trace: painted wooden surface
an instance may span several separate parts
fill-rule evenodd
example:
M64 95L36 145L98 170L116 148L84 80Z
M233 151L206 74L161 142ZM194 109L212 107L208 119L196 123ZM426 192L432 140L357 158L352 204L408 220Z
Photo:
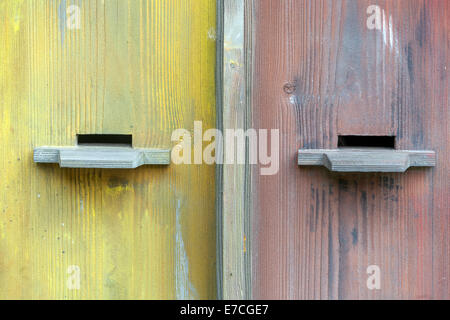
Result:
M281 170L276 176L255 176L257 187L252 197L257 205L252 214L253 284L253 298L330 299L450 299L450 250L449 189L450 178L449 85L448 80L450 3L445 0L412 0L408 1L386 0L262 0L254 2L254 42L252 104L253 128L280 129ZM437 159L436 168L413 168L404 173L331 173L325 168L305 168L297 166L297 150L302 149L336 149L339 135L396 135L398 150L436 150ZM379 266L381 289L370 290L367 285L369 266ZM381 14L381 22L375 23L369 19L374 13L372 5L377 5Z
M135 148L172 148L171 134L174 129L184 128L192 132L194 120L202 120L204 129L215 126L215 88L214 84L216 3L212 0L185 1L181 0L36 1L0 0L0 124L0 299L72 299L215 298L215 248L214 166L194 166L144 167L133 170L62 169L57 165L38 165L33 163L33 148L40 146L74 146L77 134L132 134ZM75 11L79 12L80 22L78 30L74 18ZM77 274L81 284L77 290Z

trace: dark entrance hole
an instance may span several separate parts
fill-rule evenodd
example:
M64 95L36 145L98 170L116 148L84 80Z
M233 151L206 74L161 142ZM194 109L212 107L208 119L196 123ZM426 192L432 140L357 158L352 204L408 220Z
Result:
M363 135L358 136L354 135L350 136L338 136L338 148L345 147L371 147L386 148L395 149L395 136L361 136Z
M132 135L107 134L78 134L77 139L78 145L82 145L86 146L93 145L123 145L132 146Z

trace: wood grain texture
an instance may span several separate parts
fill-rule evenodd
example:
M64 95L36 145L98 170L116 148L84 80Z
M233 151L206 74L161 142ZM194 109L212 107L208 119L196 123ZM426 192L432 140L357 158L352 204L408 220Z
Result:
M122 147L98 146L96 147L43 147L35 148L33 158L35 163L58 163L63 168L86 168L109 169L133 169L145 165L170 165L170 150L158 149L136 149L128 147Z
M132 134L134 147L171 149L171 132L181 127L193 132L193 120L202 120L204 130L215 126L215 0L186 1L182 0L35 1L9 0L0 2L0 136L0 295L0 299L83 299L212 298L216 296L215 273L215 247L214 166L196 166L144 167L134 170L62 169L55 165L37 165L33 163L33 148L46 145L74 146L77 134ZM80 29L67 29L66 8L76 4L80 10ZM70 290L68 282L78 266L81 279L79 290Z
M404 172L411 167L434 167L436 164L436 156L434 151L418 151L396 150L377 148L363 148L355 149L343 148L330 150L322 149L303 149L299 150L298 159L298 164L304 166L324 166L329 170L335 172Z
M222 196L220 200L218 209L221 213L222 243L222 263L221 278L223 298L227 300L246 299L251 298L251 285L252 273L251 269L250 224L251 197L249 185L250 173L247 159L246 164L240 164L236 161L232 164L227 163L222 166ZM251 20L248 20L251 14L252 1L232 0L225 0L223 4L223 58L219 66L223 71L223 86L221 123L220 125L223 130L247 130L250 125L250 116L249 111L251 83L248 74L251 67L248 63L248 54L251 38L246 30L247 26L251 28ZM231 144L235 147L232 151L236 160L238 146L225 135L224 142L225 147ZM223 157L227 160L227 153L231 149L225 148ZM243 18L247 14L247 21Z
M412 0L408 1L386 0L262 0L255 2L252 112L254 128L280 129L281 171L275 176L259 177L255 170L256 189L252 201L257 204L252 213L253 265L254 271L253 298L328 299L450 299L449 150L449 86L448 82L450 5L446 0ZM435 150L437 155L436 168L412 169L403 174L393 173L330 174L326 168L305 168L297 166L297 150L302 149L335 149L339 135L388 135L397 137L397 148L401 150ZM368 29L367 24L369 5L378 5L386 17L378 29ZM369 290L367 286L367 267L378 265L381 271L381 290Z

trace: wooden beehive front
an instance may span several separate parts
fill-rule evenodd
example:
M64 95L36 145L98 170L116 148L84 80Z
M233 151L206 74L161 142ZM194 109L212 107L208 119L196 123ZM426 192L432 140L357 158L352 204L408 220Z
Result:
M132 134L134 146L140 148L172 148L171 132L179 128L192 129L194 120L201 120L205 128L215 126L214 94L215 37L215 0L177 1L154 0L130 1L115 0L101 1L26 1L9 0L0 2L0 177L0 299L74 299L215 298L215 237L214 166L188 166L148 167L130 170L62 169L55 165L36 165L32 161L33 148L41 146L74 146L77 134Z

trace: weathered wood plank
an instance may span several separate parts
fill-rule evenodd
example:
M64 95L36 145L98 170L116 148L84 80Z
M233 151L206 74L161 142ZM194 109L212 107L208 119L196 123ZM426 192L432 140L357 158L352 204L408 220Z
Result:
M249 176L250 167L246 164L236 164L223 164L222 169L222 196L219 202L218 210L221 214L222 222L222 269L220 274L224 299L249 299L251 295L251 244L249 212L252 204L250 195ZM250 49L251 33L246 32L246 27L251 25L251 15L252 1L232 0L224 0L223 5L224 24L223 29L223 58L219 67L223 70L223 98L221 108L222 113L220 126L224 131L230 129L240 129L247 130L250 124L249 106L251 85L248 75L251 65L248 58L248 53ZM223 142L225 146L232 143L226 136ZM234 143L235 149L231 151L236 155L238 146ZM224 153L225 160L229 149L225 148Z
M253 298L328 299L450 299L449 149L449 91L448 79L450 6L446 0L377 1L355 0L260 0L255 2L254 39L252 120L255 128L278 128L282 138L280 142L281 158L279 175L260 178L252 198L259 208L252 213L252 240L254 263ZM380 135L395 136L399 150L432 150L436 152L436 166L432 168L413 168L404 173L330 173L326 168L299 167L296 162L298 149L337 149L339 135ZM367 285L369 266L379 266L382 288L371 290ZM380 20L372 20L378 9Z
M40 147L34 149L34 162L39 163L58 163L63 168L88 168L111 169L134 169L144 165L170 165L170 150L156 149L135 149L127 147L63 147L59 148L51 147Z
M411 167L434 167L436 164L436 156L434 151L420 151L394 150L375 148L367 148L351 149L345 148L343 149L326 150L324 149L307 149L299 150L298 157L298 164L301 166L324 166L334 172L404 172Z
M74 146L77 134L133 134L133 147L172 149L171 135L174 129L183 128L192 131L194 120L202 120L205 130L215 126L214 72L215 68L215 0L153 0L29 1L5 0L0 3L0 147L0 299L117 299L212 298L216 297L215 272L215 249L214 166L175 166L142 167L135 170L81 169L62 169L55 165L37 165L33 163L33 148L41 146ZM75 22L65 11L70 4L79 7L80 28L69 29L66 22ZM80 289L73 286L80 275Z

